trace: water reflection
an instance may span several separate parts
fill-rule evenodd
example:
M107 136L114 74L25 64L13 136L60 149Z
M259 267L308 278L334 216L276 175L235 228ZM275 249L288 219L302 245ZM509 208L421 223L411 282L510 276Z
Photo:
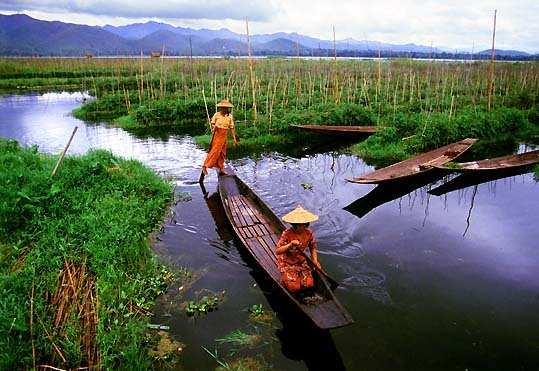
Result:
M437 196L441 196L448 193L489 182L524 174L531 172L531 168L517 168L519 169L501 171L483 174L469 174L465 173L457 176L441 185L428 191L431 194Z
M364 216L377 207L383 204L394 200L410 193L419 188L431 183L435 182L443 177L444 173L440 171L430 171L411 180L401 181L396 181L384 184L377 185L374 189L364 196L344 207L344 209L360 218Z

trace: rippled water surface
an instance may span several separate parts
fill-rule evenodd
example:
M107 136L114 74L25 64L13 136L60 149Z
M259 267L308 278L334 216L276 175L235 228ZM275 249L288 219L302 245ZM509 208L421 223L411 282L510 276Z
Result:
M171 334L188 345L183 354L183 366L189 370L212 369L218 364L202 347L224 360L245 356L255 356L278 369L455 369L539 369L539 187L531 174L525 173L499 179L455 179L440 188L450 178L430 177L416 182L381 188L347 183L344 179L372 169L357 158L343 154L323 153L296 158L276 154L231 162L238 175L248 184L280 215L300 203L320 215L320 221L312 225L319 242L320 257L328 272L343 283L335 293L356 320L355 325L325 333L314 330L290 309L234 240L223 216L213 174L206 179L207 198L196 182L204 154L189 137L172 135L166 139L131 134L121 129L84 123L69 116L70 111L82 103L83 94L57 94L7 96L0 98L0 136L17 139L24 145L38 145L43 152L60 153L75 125L80 126L69 153L83 153L92 148L106 148L121 156L138 159L174 182L178 192L188 192L192 199L176 204L171 221L160 234L156 249L164 259L197 272L197 279L190 288L173 287L156 307L154 321L171 327ZM185 301L207 292L225 292L225 300L218 310L198 319L187 318L181 308ZM258 341L250 347L228 345L216 340L238 329L257 336ZM261 303L267 313L277 313L272 323L259 324L249 321L247 307ZM304 189L302 183L312 184L312 190Z

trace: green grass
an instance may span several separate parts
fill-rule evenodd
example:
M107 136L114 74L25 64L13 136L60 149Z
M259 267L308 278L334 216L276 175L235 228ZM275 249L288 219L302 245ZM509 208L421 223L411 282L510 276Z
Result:
M22 86L56 86L59 91L67 85L78 85L81 90L87 90L96 98L73 112L75 116L85 120L110 122L130 130L144 130L160 127L174 134L191 134L202 145L208 144L206 109L213 115L217 101L226 97L235 104L234 113L241 143L229 152L232 157L274 151L297 152L298 148L308 146L324 137L298 135L296 130L290 128L290 124L379 125L386 129L349 149L375 165L384 165L470 136L493 143L508 137L533 143L539 142L539 62L496 64L491 110L487 110L489 62L464 63L458 62L436 63L406 59L394 59L379 63L375 61L332 61L271 59L257 61L255 93L258 121L254 121L253 100L247 62L233 59L157 60L117 59L69 60L21 59L16 62L0 59L0 89Z
M142 342L147 318L130 310L133 306L149 309L153 299L164 287L164 272L154 257L150 249L148 236L161 221L171 197L171 186L138 162L120 159L105 151L93 151L80 157L66 157L56 176L52 179L50 174L56 160L54 156L40 154L36 148L22 148L14 141L0 140L0 300L0 369L17 369L32 368L32 353L30 331L30 296L34 285L34 301L33 330L37 364L52 362L63 368L84 365L85 360L80 343L81 330L78 315L72 315L63 334L52 326L52 321L56 308L52 307L48 299L56 291L60 271L65 260L86 266L87 273L94 277L99 304L99 320L96 339L104 368L117 368L136 369L149 367L149 359ZM67 362L54 358L53 341L61 350Z

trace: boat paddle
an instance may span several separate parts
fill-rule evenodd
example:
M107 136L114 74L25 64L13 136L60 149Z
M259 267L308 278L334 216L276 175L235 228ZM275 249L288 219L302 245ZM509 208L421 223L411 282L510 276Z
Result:
M316 264L314 262L310 256L308 255L303 251L299 249L298 250L306 259L313 268L322 276L326 279L327 279L330 286L332 290L339 286L339 282L333 278L320 267Z
M199 182L201 185L204 181L205 176L204 171L201 171L201 173L199 178ZM210 142L209 145L209 151L211 151L212 146L214 138L214 131L212 131L211 136Z

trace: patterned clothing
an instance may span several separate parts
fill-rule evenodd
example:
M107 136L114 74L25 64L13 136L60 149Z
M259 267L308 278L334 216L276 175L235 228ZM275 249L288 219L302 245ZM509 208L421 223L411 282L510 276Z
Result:
M277 254L277 261L281 274L281 278L284 285L290 292L297 292L314 286L314 280L312 274L312 270L306 259L297 249L304 251L308 248L316 248L316 242L313 233L309 229L299 232L289 228L283 232L278 242L277 247L278 248L288 244L294 240L298 240L301 245L282 254Z

